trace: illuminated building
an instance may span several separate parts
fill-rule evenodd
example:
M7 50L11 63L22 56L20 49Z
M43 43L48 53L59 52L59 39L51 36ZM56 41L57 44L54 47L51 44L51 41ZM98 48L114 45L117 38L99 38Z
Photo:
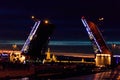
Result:
M46 53L46 57L47 58L43 59L43 63L50 62L58 62L58 60L57 60L55 55L53 53L51 58L50 49L49 47L48 50Z
M107 46L104 39L103 38L101 33L97 27L97 25L96 25L92 22L91 21L87 21L83 16L82 19L81 19L83 23L84 27L85 25L86 30L88 33L90 40L92 41L93 47L95 54L95 58L96 66L106 66L111 65L111 62L112 54L108 47Z

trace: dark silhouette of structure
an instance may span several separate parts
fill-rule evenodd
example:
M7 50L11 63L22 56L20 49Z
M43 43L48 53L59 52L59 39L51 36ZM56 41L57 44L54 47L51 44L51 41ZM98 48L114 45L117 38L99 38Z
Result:
M35 23L35 24L32 29L28 37L28 38L25 43L21 51L23 52L21 53L24 53L32 58L36 58L39 57L39 58L44 56L47 49L48 44L50 39L50 37L52 34L55 27L55 25L51 24L49 21L45 20L41 21L37 20Z

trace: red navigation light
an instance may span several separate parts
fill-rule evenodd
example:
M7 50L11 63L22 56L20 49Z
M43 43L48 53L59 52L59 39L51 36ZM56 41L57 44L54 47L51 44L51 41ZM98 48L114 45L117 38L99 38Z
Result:
M84 15L83 17L82 15L82 19L85 19Z

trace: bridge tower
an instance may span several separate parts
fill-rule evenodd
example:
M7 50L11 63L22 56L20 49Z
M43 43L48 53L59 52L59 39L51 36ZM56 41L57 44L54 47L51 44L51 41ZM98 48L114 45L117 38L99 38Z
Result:
M112 55L111 51L110 51L105 42L104 38L103 38L101 33L97 27L98 26L94 23L85 19L85 17L82 17L81 19L83 24L85 27L90 39L92 43L95 55L95 60L96 66L106 66L111 65L111 61Z
M41 60L44 58L46 50L47 50L48 45L50 38L50 37L52 34L55 27L53 24L52 24L47 20L41 20L41 21L36 19L35 22L35 23L26 41L24 44L24 45L21 50L22 53L28 56L32 59L41 58Z

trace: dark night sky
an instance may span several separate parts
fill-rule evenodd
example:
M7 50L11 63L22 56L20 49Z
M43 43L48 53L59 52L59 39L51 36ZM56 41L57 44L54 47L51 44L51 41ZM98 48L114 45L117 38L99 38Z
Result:
M33 15L40 19L49 19L52 23L56 25L56 28L54 33L52 37L52 40L89 40L85 29L81 22L81 16L83 15L96 22L99 24L103 24L99 27L101 31L102 30L104 38L107 40L119 41L120 39L119 35L117 34L120 34L120 1L118 0L4 0L0 1L0 40L25 40L27 37L34 23L31 19L32 14ZM100 17L104 17L104 21L100 23L98 23L98 18Z

